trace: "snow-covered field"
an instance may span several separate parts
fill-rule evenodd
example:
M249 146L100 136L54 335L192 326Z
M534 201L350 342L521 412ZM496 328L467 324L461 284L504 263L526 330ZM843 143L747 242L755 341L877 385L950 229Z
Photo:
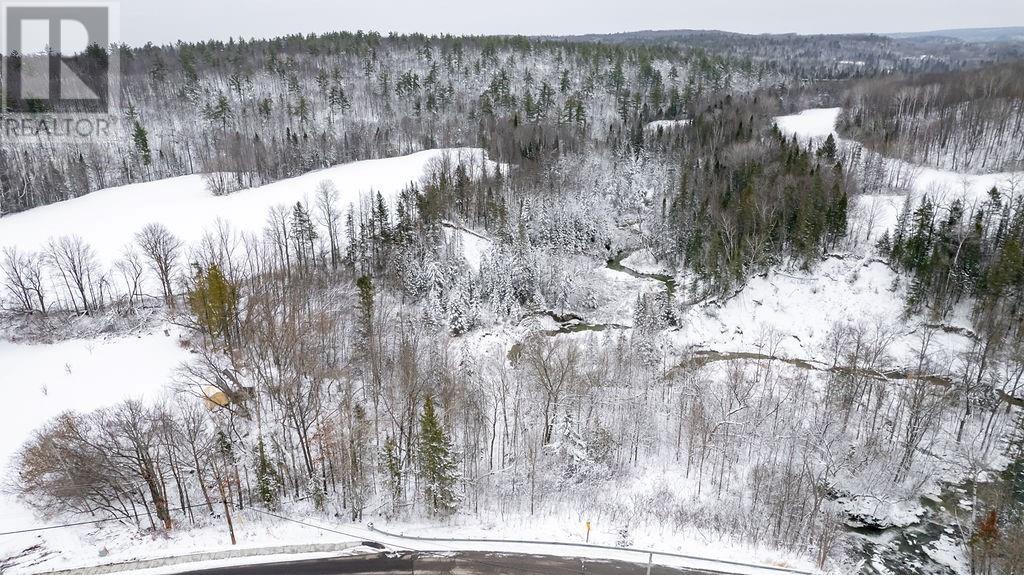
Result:
M0 439L0 464L4 486L9 481L11 470L10 459L37 426L67 410L86 411L115 404L126 399L154 401L162 397L177 367L188 358L189 352L179 345L178 328L168 325L139 333L89 339L72 339L49 344L14 343L0 339L0 385L5 397L0 404L0 421L4 427ZM44 540L49 549L79 549L78 535L90 530L58 530L0 537L0 558L20 551ZM63 516L50 520L35 516L25 504L6 493L0 494L0 532L20 530L62 521L81 521L89 518Z
M160 396L174 371L190 354L179 343L179 328L168 325L148 332L93 339L76 339L47 344L14 343L0 339L0 364L2 371L4 401L0 403L0 419L3 423L4 433L0 435L0 458L6 466L8 459L40 423L67 410L87 411L129 398L154 399Z
M331 181L338 191L337 206L345 212L369 193L379 193L393 206L392 201L405 186L419 180L430 163L445 155L480 162L483 152L475 147L424 151L401 157L362 161L339 165L255 188L242 190L221 196L214 196L207 188L201 175L193 175L100 190L78 198L6 216L0 222L0 247L15 246L24 251L40 251L52 237L78 235L92 246L102 266L110 266L134 240L134 235L150 222L162 223L187 245L196 245L205 233L214 231L218 220L226 222L237 232L259 232L266 227L269 209L276 206L290 207L299 201L315 207L315 193L321 182Z

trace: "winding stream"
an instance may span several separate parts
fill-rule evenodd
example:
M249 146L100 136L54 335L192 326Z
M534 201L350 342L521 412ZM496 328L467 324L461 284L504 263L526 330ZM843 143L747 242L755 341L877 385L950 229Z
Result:
M954 542L962 541L972 527L971 508L975 500L984 503L986 489L970 480L955 484L944 484L939 497L924 496L919 500L925 512L917 522L909 526L884 528L850 522L846 528L848 544L854 557L861 561L856 572L872 575L948 575L956 572L947 565L951 554L964 553L963 548L935 552L936 546L944 536ZM676 368L705 365L714 362L745 360L778 361L798 368L816 371L850 373L850 367L833 366L813 360L772 356L754 352L694 350L686 362ZM624 324L592 323L573 313L561 314L546 310L538 313L554 320L559 327L543 332L549 336L588 331L600 332L610 329L629 329ZM677 287L675 279L671 275L641 272L622 264L631 252L621 251L605 263L607 268L636 278L654 280L663 284L671 302ZM1003 483L1011 487L1014 500L1024 506L1024 446L1017 445L1018 457L991 483ZM857 369L858 374L882 380L924 379L937 385L948 386L953 382L939 375L920 375L898 370ZM1024 407L1024 400L999 391L1000 401L1007 406Z
M626 274L639 279L649 279L663 283L665 287L669 301L672 301L676 288L676 282L674 277L666 274L648 273L638 271L622 264L622 261L634 252L621 250L612 258L606 261L606 268Z

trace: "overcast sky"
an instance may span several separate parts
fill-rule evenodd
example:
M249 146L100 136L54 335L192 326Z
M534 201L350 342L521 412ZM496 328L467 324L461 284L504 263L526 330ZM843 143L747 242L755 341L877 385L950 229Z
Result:
M1024 25L1024 0L696 0L460 0L121 0L121 40L132 45L170 43L180 39L189 41L235 37L265 37L296 33L354 30L467 34L574 34L615 32L651 29L715 29L749 33L821 33L922 31L949 28L1013 26Z

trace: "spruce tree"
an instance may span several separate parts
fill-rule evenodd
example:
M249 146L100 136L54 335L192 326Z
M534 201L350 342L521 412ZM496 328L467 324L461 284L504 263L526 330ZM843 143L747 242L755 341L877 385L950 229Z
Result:
M829 160L833 161L836 159L837 147L835 139L833 135L829 134L823 144L818 148L817 153L818 157L823 157Z
M297 202L293 208L290 225L292 237L295 244L296 252L299 263L302 267L315 264L313 260L315 256L315 242L318 236L314 225L308 211L301 202Z
M451 443L441 424L436 412L432 398L428 396L425 401L423 412L420 418L420 435L418 448L419 468L424 488L424 495L428 509L432 515L442 516L450 514L455 511L458 501L455 491L455 486L458 480L458 471Z
M143 126L136 120L134 124L133 139L135 147L141 159L143 165L147 166L151 165L152 159L151 151L149 145L147 132Z
M371 277L365 275L358 278L356 282L358 293L357 346L363 354L370 354L373 339L375 288Z

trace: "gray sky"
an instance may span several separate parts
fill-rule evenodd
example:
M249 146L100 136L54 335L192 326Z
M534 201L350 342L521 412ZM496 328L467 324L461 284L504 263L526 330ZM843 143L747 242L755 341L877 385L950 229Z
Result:
M478 0L121 0L121 40L130 44L160 43L234 37L266 37L286 34L360 29L382 31L469 34L571 34L616 32L649 29L717 29L748 33L821 33L921 31L948 28L987 27L1024 25L1024 0L732 0L506 0L501 2Z

